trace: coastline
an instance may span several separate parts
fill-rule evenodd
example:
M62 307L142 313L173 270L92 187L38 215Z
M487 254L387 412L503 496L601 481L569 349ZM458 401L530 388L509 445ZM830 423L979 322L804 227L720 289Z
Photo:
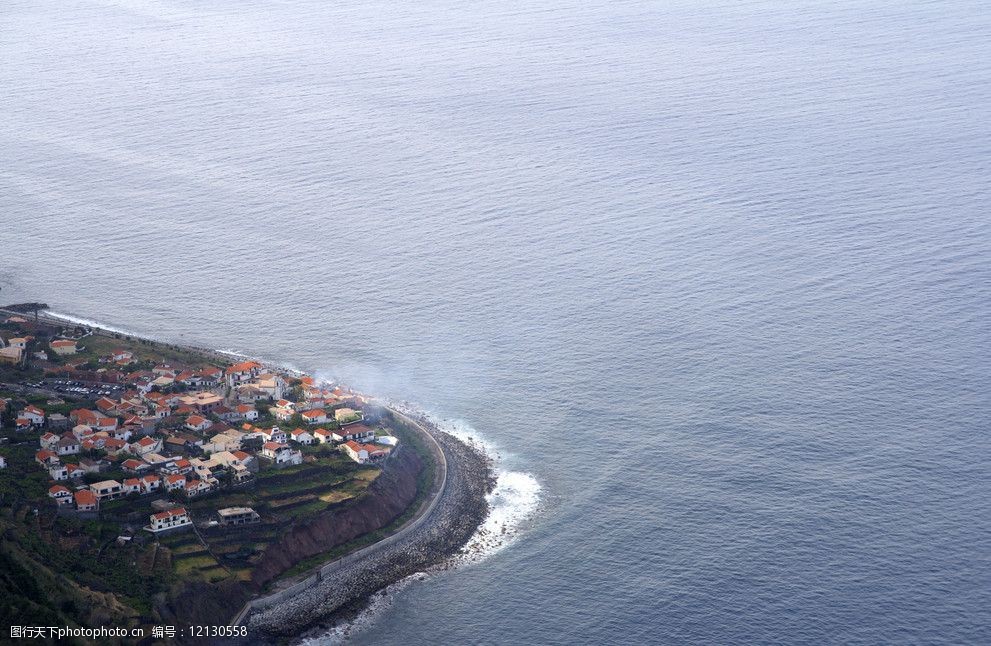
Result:
M401 580L439 564L460 552L483 523L490 510L486 497L492 491L495 481L492 460L482 449L441 430L423 413L382 405L385 411L403 424L406 431L420 435L435 465L434 476L425 498L417 503L419 507L401 526L374 543L315 566L302 575L302 580L269 594L250 598L229 621L229 626L246 625L250 635L240 643L256 643L260 640L284 641L288 638L304 638L304 633L328 628L359 613L376 593ZM142 339L156 345L229 361L242 355L181 343L156 340L73 317L45 312L37 317L49 323L82 325L96 334ZM261 364L285 373L296 373L300 371L268 361L257 360Z
M405 578L433 567L458 554L479 528L489 511L485 496L491 491L494 481L490 459L476 448L442 431L424 419L418 420L443 450L447 466L447 476L444 488L433 500L430 509L410 531L393 535L363 550L324 565L322 579L247 616L245 622L253 639L263 636L274 642L294 637L303 638L309 633L326 630L360 612L374 594Z

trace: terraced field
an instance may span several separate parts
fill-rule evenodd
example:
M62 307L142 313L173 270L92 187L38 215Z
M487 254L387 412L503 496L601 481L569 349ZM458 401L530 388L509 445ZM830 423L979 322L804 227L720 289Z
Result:
M307 463L280 470L267 470L243 489L227 491L187 503L194 516L202 518L219 508L234 506L250 506L260 514L261 522L249 525L203 529L198 534L191 531L161 538L161 543L169 550L175 576L185 579L200 579L213 582L227 578L249 579L251 568L266 548L295 522L360 496L381 472L378 468L360 466L338 454L315 449L308 451Z

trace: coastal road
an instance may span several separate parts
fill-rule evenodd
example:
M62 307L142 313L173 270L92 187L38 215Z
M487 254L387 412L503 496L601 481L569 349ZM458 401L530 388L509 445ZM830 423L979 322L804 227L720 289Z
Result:
M386 408L395 416L423 437L425 444L432 454L436 468L434 480L427 500L414 515L395 532L373 544L332 561L321 566L304 580L269 595L251 600L234 616L229 625L233 626L243 624L252 612L266 609L309 589L324 579L331 577L357 561L374 557L386 549L411 535L427 521L443 497L447 484L448 465L444 450L431 434L419 422L392 408Z

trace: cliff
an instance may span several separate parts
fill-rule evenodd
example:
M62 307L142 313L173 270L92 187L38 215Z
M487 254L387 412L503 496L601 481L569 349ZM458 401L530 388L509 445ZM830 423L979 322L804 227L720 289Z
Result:
M385 527L405 511L417 496L417 480L423 465L420 457L415 451L407 449L398 452L360 500L338 509L328 511L294 527L277 542L270 545L252 574L252 584L259 589L303 560L323 554L361 536Z

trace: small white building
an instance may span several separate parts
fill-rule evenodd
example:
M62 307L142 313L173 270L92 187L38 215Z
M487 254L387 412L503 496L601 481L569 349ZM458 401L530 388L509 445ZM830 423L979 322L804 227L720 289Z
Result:
M179 507L150 515L150 525L144 528L151 532L156 533L186 527L191 527L192 523L187 511L183 508Z
M304 421L309 424L322 424L328 422L326 412L322 409L314 409L301 412L301 415Z
M73 497L69 489L61 485L53 485L48 491L48 495L60 505L66 505L71 504Z
M298 450L294 450L286 444L274 442L265 442L260 453L277 464L291 464L293 465L302 463L302 453Z
M77 350L77 346L74 340L57 339L50 342L50 347L55 354L60 356L76 354Z
M296 442L302 445L312 445L315 441L314 436L308 431L301 428L297 428L290 433L291 439Z

